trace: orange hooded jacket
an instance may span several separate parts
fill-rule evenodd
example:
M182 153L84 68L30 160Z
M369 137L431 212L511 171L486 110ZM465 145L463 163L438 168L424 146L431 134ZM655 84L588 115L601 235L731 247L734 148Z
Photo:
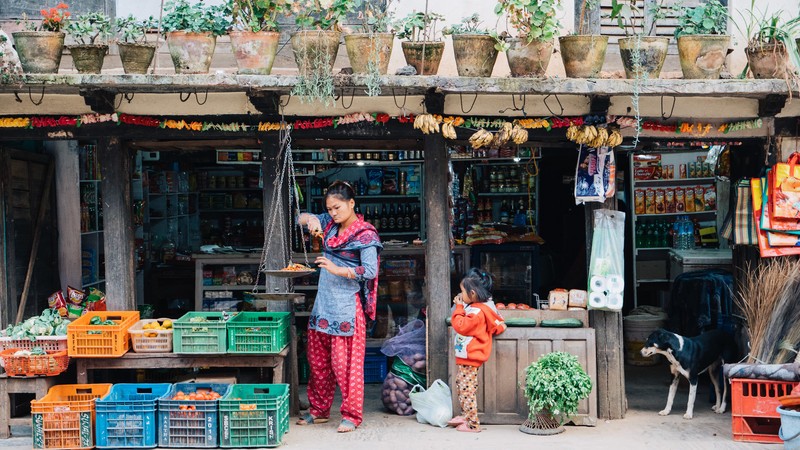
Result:
M491 300L484 303L476 302L466 306L458 304L452 314L451 320L453 328L456 333L454 344L454 348L457 364L479 367L488 360L492 347L492 337L505 331L506 327L504 320L495 307Z

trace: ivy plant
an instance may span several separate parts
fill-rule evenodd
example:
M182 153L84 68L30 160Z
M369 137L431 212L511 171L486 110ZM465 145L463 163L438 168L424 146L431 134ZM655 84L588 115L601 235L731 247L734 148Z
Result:
M395 27L397 30L397 37L401 39L406 39L410 42L433 42L441 40L441 31L437 32L437 23L444 20L444 16L434 12L413 12L396 22Z
M539 413L548 414L562 424L571 416L577 412L579 402L588 397L592 389L592 383L590 378L574 355L564 352L551 352L541 357L526 368L526 378L524 391L529 407L529 419L532 420Z
M291 2L291 11L295 16L296 23L301 29L307 30L340 31L342 22L348 13L353 12L355 7L355 0L296 0Z
M111 19L103 13L99 12L95 12L74 16L68 23L65 29L66 33L70 36L80 45L94 45L106 41L111 34Z
M231 25L230 16L231 18L230 3L224 3L220 5L210 5L203 2L193 4L186 0L169 0L165 5L165 13L162 19L162 28L164 32L181 31L196 33L211 33L217 36L225 35Z
M518 32L518 36L530 43L534 41L549 42L559 36L559 31L562 26L557 14L561 7L560 0L498 0L494 12L499 16L505 14L510 25ZM501 40L498 44L498 50L508 50L509 44Z
M290 9L292 4L292 0L229 0L228 8L231 12L232 16L232 25L235 29L254 32L269 31L273 32L278 31L279 27L278 19L282 16L286 16Z
M690 7L680 4L673 7L679 23L675 29L675 37L677 38L683 35L719 35L726 34L727 30L727 23L729 15L727 7L717 0L709 0L694 7Z
M117 19L115 23L115 29L118 42L130 44L146 44L148 31L155 29L158 24L154 17L150 16L146 19L140 20L132 15L123 18Z

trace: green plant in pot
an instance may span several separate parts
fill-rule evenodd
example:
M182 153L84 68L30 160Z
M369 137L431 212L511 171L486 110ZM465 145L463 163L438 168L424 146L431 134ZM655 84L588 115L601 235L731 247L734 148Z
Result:
M68 36L77 43L67 46L72 56L75 67L79 73L100 73L102 69L104 58L108 51L107 40L111 33L111 19L105 14L98 12L94 12L76 16L70 20L65 30Z
M117 39L117 43L124 72L127 74L145 74L152 62L156 49L156 45L147 41L148 32L157 27L157 21L151 16L146 19L141 20L132 15L130 15L124 18L116 19L115 24Z
M678 24L675 30L680 62L684 78L691 79L718 79L729 50L731 38L727 33L728 8L717 0L709 0L694 7L689 7L682 5L675 5L673 9L678 20Z
M444 19L443 15L433 12L412 12L395 24L398 38L406 40L401 44L407 64L413 66L419 75L435 75L438 71L444 49L445 44L441 39L441 32L437 30L437 24Z
M334 94L333 69L340 45L341 33L341 23L348 13L352 12L354 5L353 0L295 0L291 6L291 11L295 16L296 23L300 30L291 35L292 48L299 71L300 78L292 93L305 101L321 100L328 104L332 101Z
M741 76L745 76L748 69L752 73L754 78L797 78L795 71L786 65L789 59L796 69L800 67L800 59L796 42L800 29L800 17L795 16L788 20L784 20L783 16L792 16L779 10L769 14L756 9L755 0L751 0L750 8L745 11L740 11L740 19L734 22L739 30L748 40L745 50L748 64Z
M510 25L517 33L517 37L509 37L498 43L498 49L506 51L512 77L541 77L545 75L554 51L554 42L562 26L558 17L558 12L561 8L560 0L499 0L495 8L495 14L501 15L505 14Z
M389 62L391 56L394 39L392 28L393 11L390 9L392 0L354 0L354 8L361 22L356 31L347 30L344 39L349 60L354 73L359 74L367 74L372 77L387 74Z
M619 39L620 54L627 77L642 79L646 78L653 79L659 78L667 53L669 42L669 37L653 36L658 21L666 17L666 9L662 0L655 3L647 10L648 16L646 20L641 10L636 5L636 0L612 0L610 18L616 20L617 26L625 32L626 37Z
M490 30L480 27L482 23L478 14L473 14L472 16L466 17L458 24L443 29L443 35L450 35L452 39L457 69L459 76L491 77L498 53L496 46L497 40Z
M169 0L165 5L165 13L162 19L162 29L166 33L168 47L177 74L187 74L208 73L216 45L217 36L224 35L230 27L230 5L226 3L219 5L210 5L202 2L193 4L186 0Z
M529 407L528 418L520 427L520 431L530 434L543 435L557 434L564 431L563 424L571 418L578 410L579 403L591 393L592 381L575 356L565 352L552 352L542 356L526 368L524 392Z
M580 8L575 33L567 36L559 36L560 53L567 77L580 78L595 78L599 76L603 66L608 45L608 36L591 33L591 21L589 16L596 10L599 4L597 0L583 0L580 4Z
M266 75L270 74L277 54L280 36L278 19L287 14L291 6L291 0L229 0L229 8L232 12L232 29L229 33L233 52L237 65L239 74L251 74Z
M56 7L41 9L42 19L37 23L28 19L26 15L17 23L22 23L24 31L20 31L12 33L16 50L24 73L57 73L60 65L65 36L63 29L68 23L70 15L67 4L59 3Z

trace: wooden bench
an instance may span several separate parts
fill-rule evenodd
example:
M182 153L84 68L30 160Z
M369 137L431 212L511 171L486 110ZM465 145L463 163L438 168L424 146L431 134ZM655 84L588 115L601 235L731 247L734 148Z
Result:
M30 425L31 421L30 417L18 418L11 418L12 407L11 394L34 394L38 400L45 396L49 388L59 383L60 379L57 377L33 377L19 378L7 377L4 373L0 377L0 439L6 439L10 437L10 427L13 425Z

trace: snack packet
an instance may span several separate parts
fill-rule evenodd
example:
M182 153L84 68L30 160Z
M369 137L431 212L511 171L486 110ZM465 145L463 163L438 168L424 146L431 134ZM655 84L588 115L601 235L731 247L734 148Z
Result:
M74 305L78 306L82 305L86 297L86 293L80 290L74 288L68 285L67 296L67 300L70 305Z
M79 305L70 304L67 309L68 311L68 318L71 319L76 319L80 317L85 312L85 308L83 306Z
M48 304L49 308L54 309L58 311L61 317L67 317L67 303L61 290L59 290L51 294L48 298Z
M104 293L98 289L94 288L90 288L89 293L86 299L86 311L106 311L106 301Z

